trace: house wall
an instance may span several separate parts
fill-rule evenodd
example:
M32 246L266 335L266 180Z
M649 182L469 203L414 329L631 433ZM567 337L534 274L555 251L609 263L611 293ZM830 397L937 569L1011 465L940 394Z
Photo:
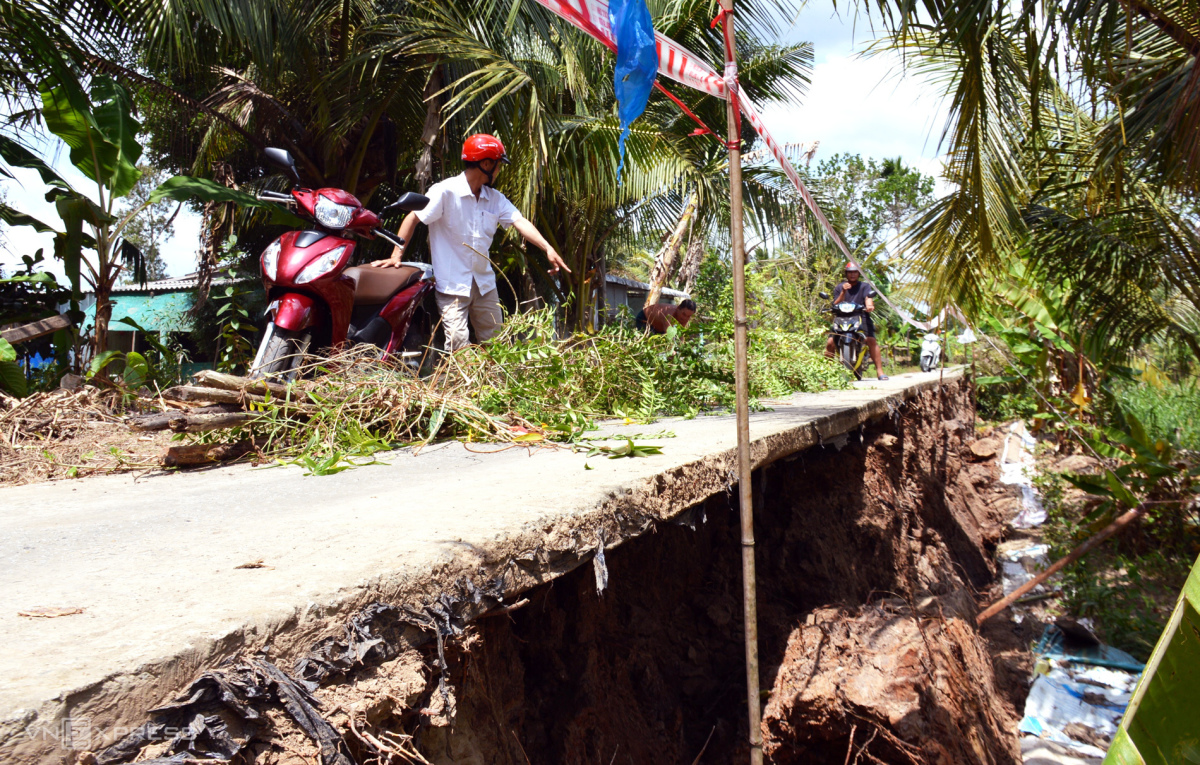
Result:
M632 314L636 315L644 305L648 291L610 282L606 284L606 317L610 320L616 317L621 306L626 306ZM661 304L675 304L675 297L663 294L658 301Z

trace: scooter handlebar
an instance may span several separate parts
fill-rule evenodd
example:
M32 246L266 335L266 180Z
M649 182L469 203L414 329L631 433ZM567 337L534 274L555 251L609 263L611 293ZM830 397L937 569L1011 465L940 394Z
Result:
M296 200L289 194L284 194L277 192L263 190L256 193L255 198L261 201L269 201L278 202L286 204L294 204Z
M372 233L397 247L404 248L406 244L406 240L389 232L376 228Z

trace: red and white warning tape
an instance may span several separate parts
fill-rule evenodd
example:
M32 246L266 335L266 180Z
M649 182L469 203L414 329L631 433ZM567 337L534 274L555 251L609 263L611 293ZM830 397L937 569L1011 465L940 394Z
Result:
M727 81L704 61L672 40L656 32L656 40L659 59L659 74L718 98L726 99ZM806 205L813 213L826 233L850 259L850 252L807 189L782 148L769 133L757 109L742 90L737 89L738 105L797 189ZM535 0L540 4L566 20L614 51L616 46L610 30L607 0Z
M701 59L672 40L656 32L655 36L659 61L659 74L692 88L722 99L727 99L727 80ZM788 158L783 147L773 138L763 122L760 113L743 91L736 87L736 67L727 73L736 91L738 108L749 121L796 188L805 204L817 219L821 227L848 259L852 259L851 253L836 230L832 226ZM607 0L535 0L540 4L615 51L616 45L611 33ZM879 295L907 322L921 329L929 329L929 323L913 320L910 313L899 308L884 296Z

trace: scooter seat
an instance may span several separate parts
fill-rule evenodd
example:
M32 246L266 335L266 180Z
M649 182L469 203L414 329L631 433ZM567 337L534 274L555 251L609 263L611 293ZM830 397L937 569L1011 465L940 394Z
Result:
M354 305L374 305L384 303L397 293L418 281L424 273L422 269L412 266L402 266L395 268L355 267L348 268L344 273L355 281Z

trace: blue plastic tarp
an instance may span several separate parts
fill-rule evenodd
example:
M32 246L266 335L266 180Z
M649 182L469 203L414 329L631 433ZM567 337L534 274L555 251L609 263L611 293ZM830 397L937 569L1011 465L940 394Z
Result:
M614 74L614 87L617 100L621 131L618 146L620 159L618 177L623 169L625 146L632 124L645 110L658 70L658 59L652 19L644 0L610 0L609 7L610 27L617 45L616 64Z

